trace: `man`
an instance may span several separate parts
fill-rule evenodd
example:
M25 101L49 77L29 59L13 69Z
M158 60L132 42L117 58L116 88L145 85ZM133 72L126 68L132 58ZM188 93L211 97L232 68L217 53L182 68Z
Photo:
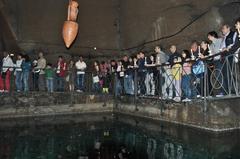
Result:
M145 84L146 72L145 63L147 62L145 58L145 54L142 52L140 52L137 56L138 60L137 62L138 72L137 77L140 88L140 95L145 95L146 93L146 88Z
M221 52L222 46L222 41L224 41L220 38L218 38L218 34L214 31L212 31L207 34L209 41L213 42L210 45L210 50L212 55L215 55L213 59L213 62L215 66L215 70L214 71L216 79L219 82L215 82L218 83L220 85L220 89L218 89L218 93L217 93L216 97L221 97L225 94L226 90L226 86L224 81L223 78L222 71L223 73L223 65L221 61L221 55L219 53ZM217 86L213 86L213 88L215 87Z
M39 58L37 62L38 66L37 64L37 68L40 70L39 74L38 85L39 91L45 91L45 74L44 70L46 67L46 59L44 57L42 52L39 53Z
M125 73L124 78L124 89L125 93L129 95L133 95L134 94L133 79L133 73L131 68L128 67L130 66L129 57L126 55L125 55L122 60L123 69Z
M232 31L230 26L228 24L224 24L221 29L222 33L224 37L222 44L222 50L226 50L231 48L235 43L236 38L237 36L237 32Z
M235 52L239 51L240 45L240 18L238 18L235 23L235 27L237 31L237 36L236 36L234 45L230 48L225 51L227 51L233 53L237 53Z
M222 61L224 61L223 66L224 64L223 69L224 79L226 86L226 92L227 90L230 94L233 86L231 82L232 80L231 81L232 76L230 75L232 71L232 70L234 55L230 55L234 53L230 52L232 53L226 53L226 52L222 54ZM224 51L230 49L234 44L236 39L237 33L231 30L231 28L228 24L224 24L221 29L222 33L224 37L222 43L222 50Z
M191 52L191 56L193 57L190 57L196 59L197 58L199 53L198 46L199 46L197 41L193 40L195 41L192 41L191 46L191 50L190 48Z
M237 31L236 34L235 41L234 39L234 44L230 47L226 48L223 53L229 55L234 54L233 62L231 63L236 62L234 63L239 63L239 59L240 47L240 18L238 18L235 23L235 27ZM237 75L233 75L235 76L230 76L230 78L234 78L235 79L231 80L228 81L233 81L240 82L235 80L240 78L236 78ZM237 88L238 90L239 92L239 88ZM231 89L228 90L232 91ZM237 69L239 69L238 66ZM239 75L239 72L238 73Z
M80 56L78 61L77 61L75 65L77 72L77 92L83 92L84 90L84 83L85 71L87 67L86 63L83 61L83 58L84 57Z
M168 60L168 58L167 54L163 52L160 46L156 46L155 48L156 58L156 65L160 65L159 69L158 67L159 75L158 90L159 90L158 94L164 99L168 97L166 90L167 92L167 88L169 84L166 82L170 80L168 79L171 74L171 70L169 69L168 68L165 64Z
M10 76L11 72L13 69L14 65L12 60L10 56L7 52L4 52L4 57L2 61L2 67L0 79L0 92L4 92L8 93L10 90Z

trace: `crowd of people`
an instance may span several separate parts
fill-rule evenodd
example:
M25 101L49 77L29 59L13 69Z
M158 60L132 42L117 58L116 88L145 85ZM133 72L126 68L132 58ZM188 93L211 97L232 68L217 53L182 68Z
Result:
M222 81L222 86L216 91L214 95L218 96L222 96L226 94L227 83L229 83L228 79L224 76L218 74L227 74L224 64L224 60L228 57L230 65L239 61L233 56L229 58L230 55L235 55L240 46L240 17L235 24L236 32L227 24L221 25L221 37L214 31L209 32L206 37L207 40L197 41L193 41L189 49L186 49L179 52L176 45L171 45L169 49L169 53L163 51L160 46L156 46L153 54L145 54L142 50L134 56L124 55L121 59L117 60L101 61L94 61L93 65L87 65L81 56L75 62L72 58L68 63L62 56L58 56L58 61L54 64L48 63L41 51L37 60L31 61L28 55L17 54L16 59L4 51L4 57L1 61L0 92L10 92L10 80L14 74L15 88L18 92L24 91L29 92L31 82L31 89L35 91L47 91L51 92L58 91L66 91L66 89L70 91L84 92L86 87L85 84L85 77L87 68L91 68L92 91L99 93L113 93L116 95L132 95L136 94L146 96L158 96L163 99L172 99L178 102L182 100L185 101L191 101L192 98L204 96L204 84L205 72L211 73L213 69L219 69L217 76L218 80ZM213 93L209 90L213 87L209 81L207 95L213 95ZM207 71L205 66L207 63ZM208 81L210 76L208 76Z

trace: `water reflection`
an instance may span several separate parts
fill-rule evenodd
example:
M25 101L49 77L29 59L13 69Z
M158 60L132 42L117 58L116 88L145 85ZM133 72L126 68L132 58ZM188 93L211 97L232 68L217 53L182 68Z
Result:
M236 159L240 158L239 147L240 149L239 133L236 132L219 136L199 131L167 124L139 119L123 116L116 118L110 115L94 115L63 117L56 118L49 120L47 118L37 119L27 119L12 121L0 121L0 158L3 159L210 159Z

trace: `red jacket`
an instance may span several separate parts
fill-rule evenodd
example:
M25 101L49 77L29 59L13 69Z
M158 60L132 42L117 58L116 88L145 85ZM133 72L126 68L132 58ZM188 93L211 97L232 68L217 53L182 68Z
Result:
M57 71L56 72L59 77L64 77L67 69L67 65L66 62L62 61L60 62L58 62L57 65Z

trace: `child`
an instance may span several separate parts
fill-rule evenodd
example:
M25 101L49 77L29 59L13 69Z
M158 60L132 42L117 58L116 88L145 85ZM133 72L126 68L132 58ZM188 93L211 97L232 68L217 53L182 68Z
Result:
M47 87L48 92L51 92L52 94L53 90L53 83L54 75L54 71L52 67L52 64L48 63L50 64L47 64L47 66L45 70L45 74Z
M187 50L183 50L182 53L183 70L182 73L182 89L184 94L185 100L184 98L183 102L187 102L191 101L191 95L192 97L191 88L191 66L192 66L190 62L191 58L190 52Z

